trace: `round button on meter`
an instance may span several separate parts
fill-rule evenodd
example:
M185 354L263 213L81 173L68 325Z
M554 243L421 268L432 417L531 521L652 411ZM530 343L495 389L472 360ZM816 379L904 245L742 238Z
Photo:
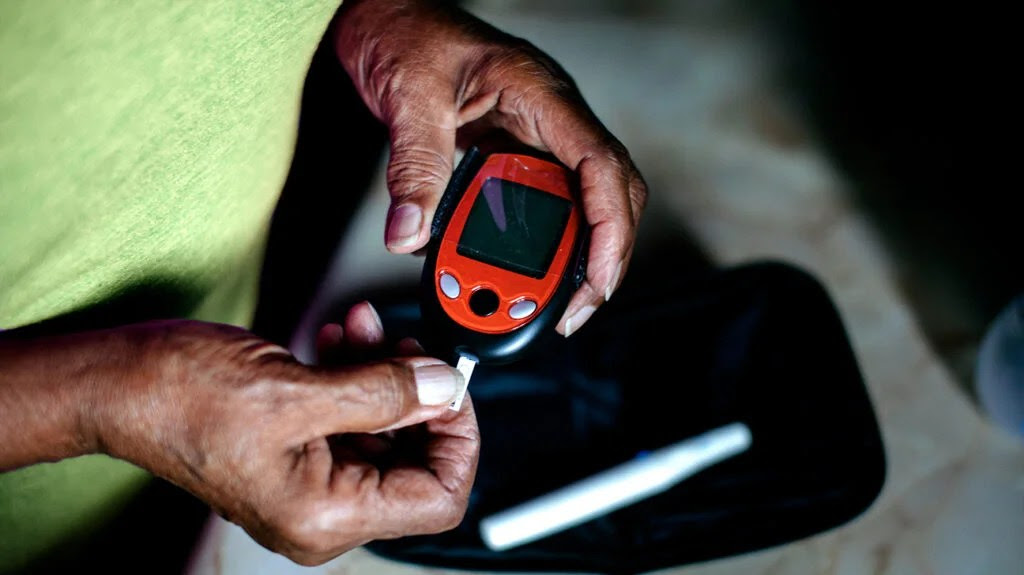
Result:
M439 280L440 288L443 294L450 299L458 298L461 292L461 287L457 279L449 273L442 273Z
M514 319L522 319L530 316L537 310L537 303L529 299L524 299L513 304L509 310L509 316Z

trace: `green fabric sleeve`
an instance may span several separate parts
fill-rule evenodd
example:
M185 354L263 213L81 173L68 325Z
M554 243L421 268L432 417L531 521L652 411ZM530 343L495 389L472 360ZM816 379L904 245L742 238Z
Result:
M267 227L291 162L303 83L312 56L340 2L336 0L245 1L225 0L178 1L6 0L0 3L0 329L14 328L103 304L115 310L122 301L145 306L152 315L195 318L247 326L253 313ZM24 468L0 475L0 572L12 571L110 516L148 477L141 470L101 455Z

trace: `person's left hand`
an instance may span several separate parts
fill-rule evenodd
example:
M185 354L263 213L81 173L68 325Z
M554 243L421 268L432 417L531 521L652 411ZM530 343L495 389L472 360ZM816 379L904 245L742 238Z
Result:
M424 0L347 0L342 8L334 34L337 54L369 109L390 129L391 151L387 177L392 202L384 235L389 251L406 254L421 249L429 240L431 220L453 170L457 130L469 123L502 129L526 145L552 153L579 176L585 217L591 228L587 277L570 302L557 329L567 336L578 329L618 286L632 254L637 226L646 202L647 188L624 146L605 129L586 104L570 77L550 58L527 42L503 33L459 9Z

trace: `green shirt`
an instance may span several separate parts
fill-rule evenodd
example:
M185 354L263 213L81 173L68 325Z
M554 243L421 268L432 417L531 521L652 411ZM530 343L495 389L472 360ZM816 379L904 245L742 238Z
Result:
M262 1L211 0L177 1L5 0L0 3L0 328L9 329L128 297L152 298L153 314L248 325L254 309L266 231L291 161L303 82L313 54L341 0ZM0 474L0 572L11 570L86 531L113 513L148 477L140 469L102 456L91 456Z

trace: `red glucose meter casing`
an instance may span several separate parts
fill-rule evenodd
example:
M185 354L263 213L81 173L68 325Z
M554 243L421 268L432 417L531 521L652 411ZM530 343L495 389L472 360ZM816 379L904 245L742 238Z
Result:
M467 353L482 363L499 364L513 362L529 350L534 341L553 331L569 300L585 276L586 223L579 202L576 174L553 159L517 153L484 154L474 147L466 153L452 177L435 214L421 280L421 310L424 323L421 341L430 353L451 361Z

